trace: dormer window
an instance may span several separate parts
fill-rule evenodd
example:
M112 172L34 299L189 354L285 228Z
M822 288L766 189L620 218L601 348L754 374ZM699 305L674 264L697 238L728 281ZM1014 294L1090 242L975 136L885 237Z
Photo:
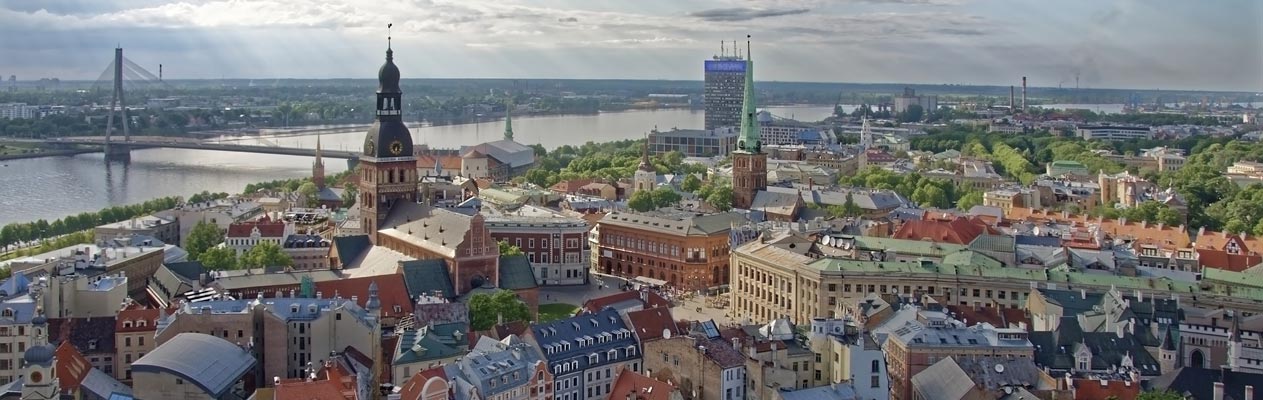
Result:
M0 316L6 317L7 318L11 318L15 315L13 309L9 308L6 308L2 311L0 311Z
M124 329L125 328L131 328L133 324L132 323L130 320L126 320L128 321L123 321L122 325Z

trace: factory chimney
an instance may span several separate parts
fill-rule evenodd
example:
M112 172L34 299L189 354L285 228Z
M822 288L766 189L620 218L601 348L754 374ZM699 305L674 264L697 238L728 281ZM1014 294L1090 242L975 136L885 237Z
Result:
M1014 114L1016 110L1015 109L1015 88L1012 84L1010 87L1010 91L1009 106L1010 114Z
M162 81L163 71L163 66L161 63L159 66L159 73L158 75L159 81Z
M1027 110L1026 94L1027 92L1027 77L1023 76L1022 79L1022 96L1021 101L1022 111L1024 114Z

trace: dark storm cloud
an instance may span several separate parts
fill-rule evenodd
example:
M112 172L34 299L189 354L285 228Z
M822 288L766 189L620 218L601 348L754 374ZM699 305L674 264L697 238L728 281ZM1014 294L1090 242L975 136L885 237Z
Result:
M768 9L740 7L738 8L722 8L705 10L689 13L688 16L699 18L707 21L718 22L723 22L744 21L762 18L774 17L807 13L809 10L804 8L786 9Z

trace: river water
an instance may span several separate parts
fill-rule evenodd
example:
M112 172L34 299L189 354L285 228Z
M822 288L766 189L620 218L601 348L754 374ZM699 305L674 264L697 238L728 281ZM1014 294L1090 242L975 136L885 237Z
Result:
M52 220L86 211L93 211L110 206L136 203L164 196L184 196L203 191L238 193L248 183L310 176L312 159L306 157L161 148L133 151L130 164L105 163L101 152L72 156L3 161L0 167L0 225L42 219ZM539 143L550 149L566 144L581 144L587 141L601 142L641 137L652 128L701 128L704 118L701 110L673 109L618 112L587 115L547 116L514 118L515 140L528 144ZM413 128L414 142L440 148L452 148L501 138L504 121L488 121L483 123ZM775 115L816 122L831 114L832 106L787 106L767 108ZM315 136L290 136L270 138L225 138L221 140L252 144L273 144L278 146L311 148L315 146ZM364 134L363 130L321 135L322 146L327 149L360 149ZM346 162L326 158L326 174L332 174L346 170Z

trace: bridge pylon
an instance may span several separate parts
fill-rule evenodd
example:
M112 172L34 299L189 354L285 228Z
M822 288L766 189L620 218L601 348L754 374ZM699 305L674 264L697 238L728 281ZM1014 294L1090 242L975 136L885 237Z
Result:
M107 122L105 140L105 158L106 162L114 160L125 161L130 160L130 141L129 122L124 94L123 77L124 61L122 48L116 48L113 66L113 92ZM112 141L111 137L114 130L114 120L117 112L120 116L120 123L122 127L124 138L123 142Z

